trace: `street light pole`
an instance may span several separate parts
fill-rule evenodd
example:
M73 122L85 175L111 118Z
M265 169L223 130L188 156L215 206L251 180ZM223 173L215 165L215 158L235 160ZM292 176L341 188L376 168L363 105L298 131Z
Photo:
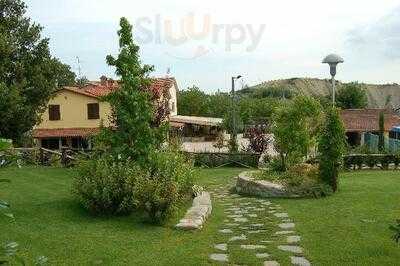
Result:
M323 59L322 63L324 63L329 64L330 68L331 79L332 85L332 96L333 106L335 106L335 86L336 88L335 79L337 66L339 63L343 63L344 61L341 57L335 54L330 54Z
M235 80L239 79L243 76L238 75L240 76L232 77L232 86L231 90L232 100L232 127L230 137L230 143L231 149L237 151L237 136L236 123L237 125L236 116L237 115L236 108L236 104L235 85Z

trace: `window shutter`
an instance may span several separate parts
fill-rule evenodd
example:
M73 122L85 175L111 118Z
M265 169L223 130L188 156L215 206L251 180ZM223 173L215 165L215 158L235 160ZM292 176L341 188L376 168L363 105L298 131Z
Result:
M87 109L88 119L97 119L101 118L99 116L99 104L97 103L90 103L88 104L87 105Z
M49 105L49 120L52 121L60 120L60 105Z

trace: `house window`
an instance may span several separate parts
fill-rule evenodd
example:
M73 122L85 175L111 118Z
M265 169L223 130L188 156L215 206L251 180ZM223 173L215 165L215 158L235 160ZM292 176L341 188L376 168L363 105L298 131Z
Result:
M97 119L101 118L99 116L99 104L97 103L90 103L86 105L88 106L87 107L88 119Z
M60 105L49 105L49 120L52 121L60 120Z

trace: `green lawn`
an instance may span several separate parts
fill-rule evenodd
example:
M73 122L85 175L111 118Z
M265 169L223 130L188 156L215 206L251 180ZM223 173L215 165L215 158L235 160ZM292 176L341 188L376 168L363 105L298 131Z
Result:
M0 217L0 243L15 241L19 243L28 259L43 255L49 258L50 265L92 265L96 264L113 265L209 265L208 256L212 251L224 216L222 207L218 203L214 205L213 213L202 232L184 232L175 230L172 226L185 211L185 207L167 227L157 227L143 223L141 215L135 214L128 217L109 218L89 216L79 205L70 194L71 180L75 170L54 168L26 168L20 169L8 168L0 170L0 178L11 178L11 184L0 183L0 198L10 202L16 219L14 224L5 217ZM400 246L391 241L391 233L388 229L389 224L400 217L400 172L359 172L342 174L340 191L332 197L315 200L274 200L282 205L295 220L297 229L302 237L302 245L306 252L306 257L315 265L400 265ZM225 184L242 169L227 169L200 170L201 177L197 182L208 188Z

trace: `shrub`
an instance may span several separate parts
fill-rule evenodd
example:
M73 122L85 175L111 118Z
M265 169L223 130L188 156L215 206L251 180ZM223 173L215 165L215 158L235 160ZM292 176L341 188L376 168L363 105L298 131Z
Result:
M271 159L268 165L269 169L274 172L284 172L286 170L281 159L277 157L274 157L276 158Z
M343 165L345 170L351 170L352 167L354 163L353 158L355 157L351 156L345 156L343 159L344 163Z
M318 150L320 154L320 162L319 167L320 173L320 177L326 184L330 185L333 191L336 192L338 184L338 176L339 168L343 153L345 149L345 133L343 123L336 108L333 108L328 110L324 127L318 143Z
M365 158L365 162L368 167L372 169L376 166L378 162L378 158L376 156L372 155L367 155Z
M394 160L392 155L383 155L380 157L380 161L382 169L386 170L390 169L389 168L390 163L394 161Z
M395 167L397 170L400 164L400 153L396 153L398 154L395 154L393 158L393 162L395 166Z
M354 170L357 166L358 169L362 169L364 162L364 158L366 158L362 155L355 155L353 156L353 160Z
M400 243L400 220L399 218L396 222L396 225L391 225L390 228L394 233L393 238L397 243Z
M187 163L185 156L182 154L175 151L163 151L165 152L155 153L151 155L149 171L147 176L141 176L137 183L135 194L138 205L139 208L143 210L148 214L149 218L152 223L161 224L165 223L169 216L174 213L178 203L183 200L186 196L191 196L194 176L194 170L191 165Z
M117 160L111 156L103 156L95 159L80 162L78 167L79 175L76 176L73 183L73 192L84 207L94 214L106 215L115 214L121 215L128 214L133 211L135 206L134 195L136 180L143 175L142 171L134 164L128 160Z
M319 178L318 169L313 166L305 168L297 165L296 169L302 168L306 171L289 171L283 174L284 182L287 189L290 193L303 197L307 197L318 198L327 196L332 194L332 190L330 186L321 182Z

